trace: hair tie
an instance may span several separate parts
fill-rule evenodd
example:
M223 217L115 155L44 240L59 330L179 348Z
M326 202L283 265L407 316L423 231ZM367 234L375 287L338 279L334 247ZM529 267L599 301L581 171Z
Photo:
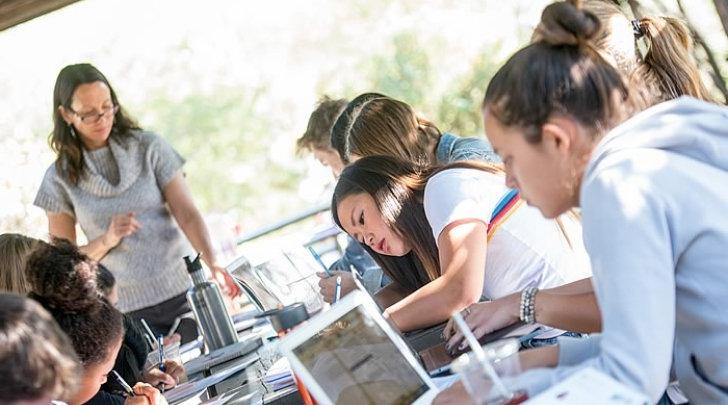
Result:
M641 25L639 20L635 19L630 21L633 29L633 32L635 39L639 39L644 36L644 32Z

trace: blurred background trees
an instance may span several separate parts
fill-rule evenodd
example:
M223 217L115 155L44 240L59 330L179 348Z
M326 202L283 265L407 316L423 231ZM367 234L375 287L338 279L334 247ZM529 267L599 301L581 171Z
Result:
M479 105L490 77L511 53L527 42L547 0L459 0L337 1L331 0L247 2L212 0L205 2L162 0L85 0L0 33L0 53L3 65L0 78L0 232L19 232L43 238L46 232L45 214L31 204L44 171L54 158L46 143L51 127L51 93L56 74L64 65L84 61L93 63L107 75L125 105L144 127L163 135L188 160L185 169L194 197L211 224L216 239L229 241L236 236L329 199L330 173L311 159L294 156L294 141L305 129L308 115L321 95L351 98L363 92L376 91L407 101L443 130L467 136L483 136ZM689 8L680 0L620 0L624 8L649 13L678 15L688 21L700 43L695 54L717 97L726 97L728 42L725 13L728 0L690 0Z

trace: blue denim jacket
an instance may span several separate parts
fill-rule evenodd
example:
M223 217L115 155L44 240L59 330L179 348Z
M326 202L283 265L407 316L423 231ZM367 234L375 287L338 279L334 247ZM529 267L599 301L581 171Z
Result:
M501 160L494 151L488 140L484 138L466 137L462 137L448 133L443 133L437 146L436 152L437 164L444 164L465 160L480 160L491 163L501 163Z

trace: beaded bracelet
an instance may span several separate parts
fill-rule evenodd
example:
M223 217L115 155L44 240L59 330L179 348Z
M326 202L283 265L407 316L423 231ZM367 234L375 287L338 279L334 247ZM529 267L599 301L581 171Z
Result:
M522 291L520 304L519 313L520 320L527 324L531 324L535 323L535 295L539 290L535 287L528 287Z

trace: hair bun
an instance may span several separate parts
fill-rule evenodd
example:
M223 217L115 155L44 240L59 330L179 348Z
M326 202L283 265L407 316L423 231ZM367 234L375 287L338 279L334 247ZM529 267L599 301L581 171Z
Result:
M43 243L31 254L26 264L26 275L31 286L33 297L50 310L57 310L67 312L79 312L94 311L102 305L96 283L96 270L85 255L79 252L75 245L65 240L55 240L54 245Z
M601 23L596 15L579 7L580 2L575 0L570 1L563 1L551 4L545 8L542 14L541 20L534 33L533 42L542 42L552 45L565 45L578 46L594 38L599 32L601 28Z

